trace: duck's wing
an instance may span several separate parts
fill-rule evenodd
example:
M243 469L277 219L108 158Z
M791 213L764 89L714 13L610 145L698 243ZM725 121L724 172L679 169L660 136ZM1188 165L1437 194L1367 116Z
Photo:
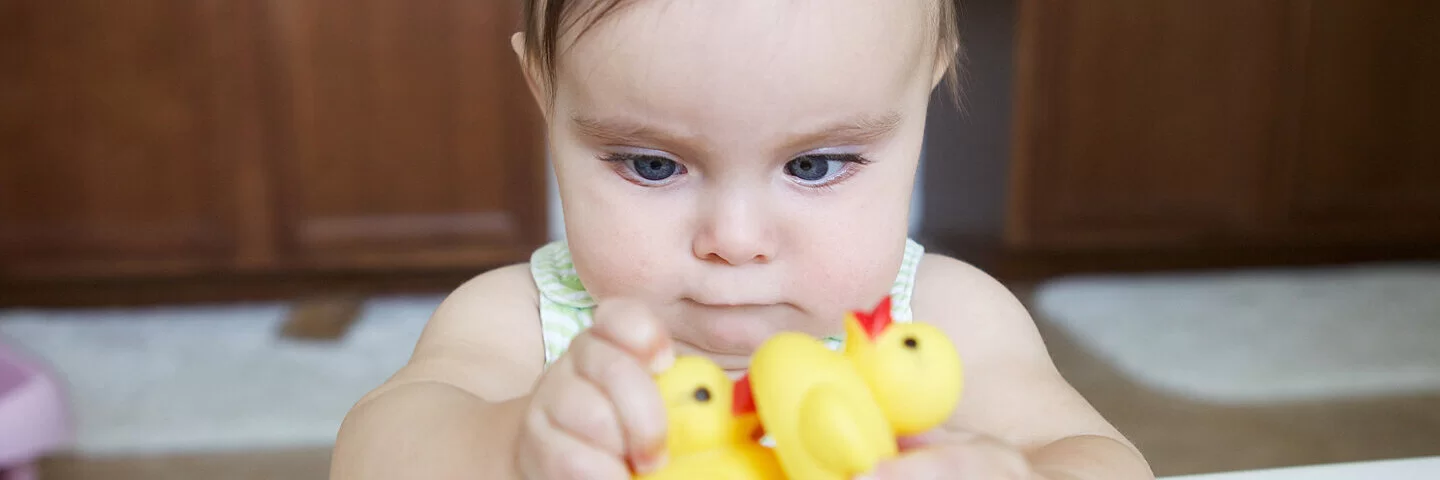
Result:
M799 441L815 462L827 470L844 474L848 477L870 471L886 453L875 446L885 432L876 430L873 422L865 421L879 412L872 406L868 407L847 390L833 384L815 385L807 392L799 410L798 433Z

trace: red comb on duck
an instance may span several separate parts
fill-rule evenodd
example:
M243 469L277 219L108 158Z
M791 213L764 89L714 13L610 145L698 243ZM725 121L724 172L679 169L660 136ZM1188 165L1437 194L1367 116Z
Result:
M750 381L747 373L734 383L732 393L732 411L735 417L739 417L757 413ZM749 440L754 441L758 441L765 436L764 426L757 422L750 433L748 432Z
M743 377L734 383L732 395L732 411L736 416L755 413L756 409L749 379L748 372Z
M891 309L891 297L887 295L879 303L872 312L867 313L863 312L854 312L856 319L869 338L873 340L881 333L892 324Z

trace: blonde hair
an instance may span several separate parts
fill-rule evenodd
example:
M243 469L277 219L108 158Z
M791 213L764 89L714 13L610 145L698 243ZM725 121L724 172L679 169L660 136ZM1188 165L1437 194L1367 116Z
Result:
M553 95L553 85L557 70L558 44L563 32L578 26L580 30L574 35L577 40L602 19L631 0L524 0L523 13L523 23L525 47L525 60L530 71L539 74L534 80ZM943 56L947 67L945 78L946 89L955 105L959 106L961 102L959 79L959 65L962 51L960 45L958 20L961 0L937 0L938 11L933 17L936 38L935 55ZM577 4L586 4L582 11L574 11Z

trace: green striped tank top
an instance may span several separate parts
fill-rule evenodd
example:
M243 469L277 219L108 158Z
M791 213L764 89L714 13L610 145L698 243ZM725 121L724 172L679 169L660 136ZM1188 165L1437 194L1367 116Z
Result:
M586 291L575 270L567 244L562 241L556 241L539 248L532 254L530 264L531 273L539 292L539 309L546 367L550 365L566 351L571 340L591 325L595 301ZM901 267L890 293L892 298L891 313L894 322L909 322L914 318L910 305L916 272L924 251L923 246L911 239L907 239ZM830 348L837 349L843 344L843 337L833 336L823 339Z

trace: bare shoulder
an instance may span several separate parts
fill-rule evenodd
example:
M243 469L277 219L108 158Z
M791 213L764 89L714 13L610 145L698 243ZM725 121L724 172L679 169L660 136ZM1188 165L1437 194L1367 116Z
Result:
M1023 447L1034 447L1067 437L1089 435L1108 437L1129 444L1057 371L1032 318L1020 301L1007 287L978 268L956 259L928 253L920 262L912 302L916 320L934 324L943 330L953 339L965 365L966 385L960 407L951 423L952 427L988 433Z
M529 264L522 263L491 270L463 283L439 305L426 326L407 365L371 396L400 384L418 382L437 382L449 384L491 401L499 401L525 394L543 370L543 349L538 310L538 292L530 273Z
M917 319L935 324L947 330L958 342L979 343L971 349L984 351L997 350L992 354L1016 357L1030 357L1034 360L1048 362L1048 357L1039 341L1038 331L1024 306L1008 288L978 268L952 257L927 253L922 259L916 274L916 285L911 304Z

